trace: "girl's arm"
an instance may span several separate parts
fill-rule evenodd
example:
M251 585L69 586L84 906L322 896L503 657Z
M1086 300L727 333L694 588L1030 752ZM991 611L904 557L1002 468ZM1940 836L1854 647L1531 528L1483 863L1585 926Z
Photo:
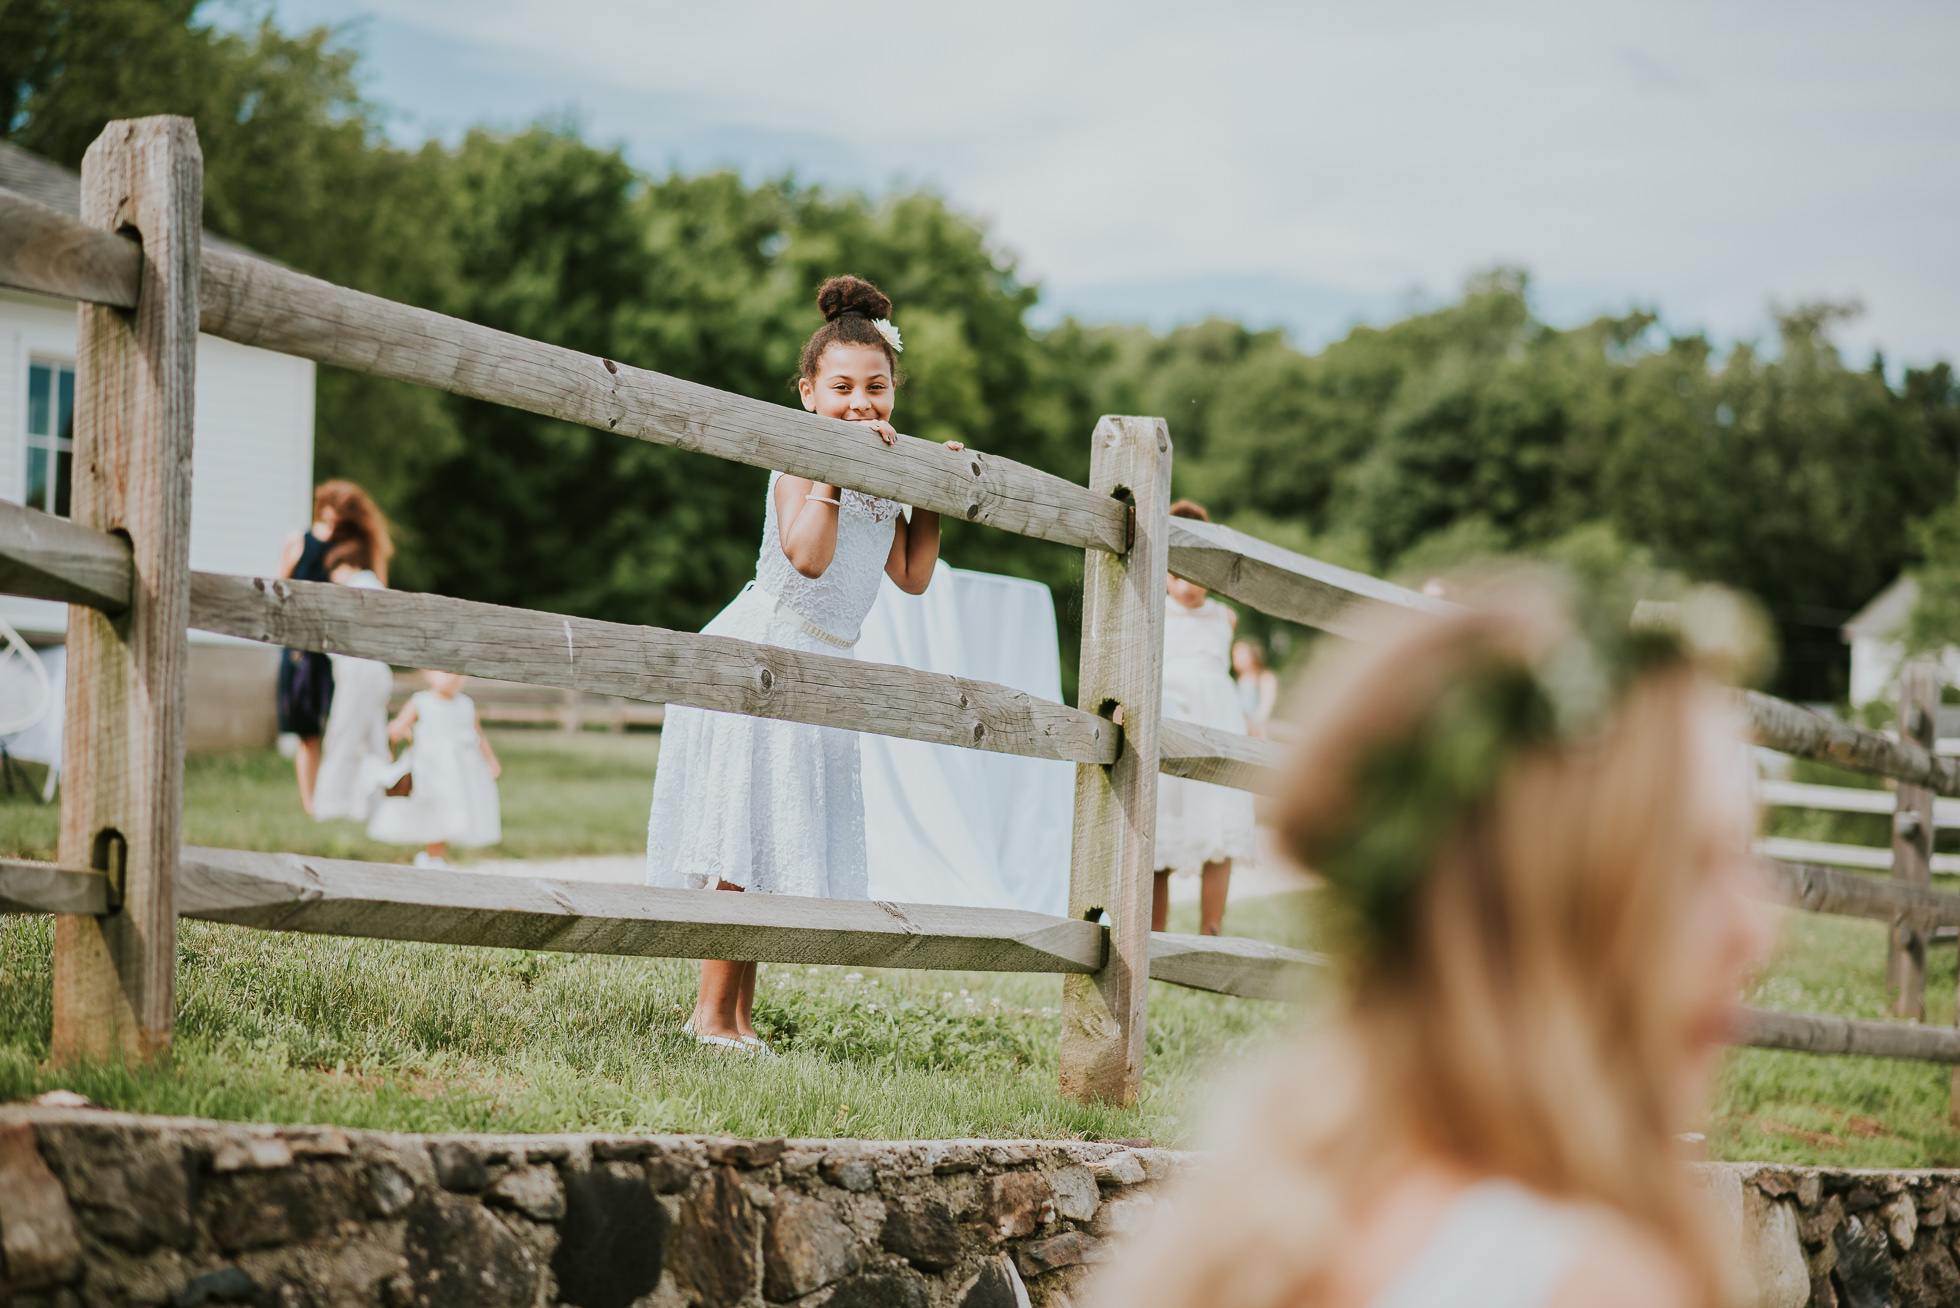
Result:
M886 573L899 588L909 594L920 595L926 590L934 571L940 544L940 516L937 512L913 507L909 523L902 513L896 522L892 547L886 565Z
M476 710L474 715L477 734L481 752L488 766L493 781L501 776L501 764L492 746L482 728L480 718L480 710Z
M411 738L417 715L415 703L412 698L390 723L388 729L388 737L391 744L400 743Z
M914 595L924 594L934 573L940 545L940 515L935 511L912 507L909 519L902 513L895 525L893 545L886 564L886 573L901 590ZM946 441L946 447L956 451L965 448L961 441Z
M282 545L276 575L281 578L290 578L292 573L303 553L304 531L293 531L286 539Z
M777 480L774 492L781 548L792 566L804 577L814 579L821 576L834 557L836 545L838 504L822 502L840 499L838 487L785 474ZM806 498L813 495L822 499Z

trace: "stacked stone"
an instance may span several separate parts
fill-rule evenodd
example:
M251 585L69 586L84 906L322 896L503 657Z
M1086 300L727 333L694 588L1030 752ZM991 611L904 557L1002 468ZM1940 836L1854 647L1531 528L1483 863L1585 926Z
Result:
M1147 1221L1160 1188L1193 1160L1171 1151L1089 1142L905 1142L609 1136L408 1136L320 1127L275 1127L140 1117L77 1107L13 1106L0 1109L0 1302L29 1306L254 1304L272 1308L476 1308L765 1308L1064 1308L1121 1237ZM1928 1308L1960 1302L1960 1172L1838 1170L1716 1163L1697 1170L1733 1228L1723 1236L1753 1280L1758 1308Z
M1188 1155L1108 1143L955 1141L918 1143L601 1136L416 1137L322 1127L284 1128L141 1117L76 1108L0 1108L0 1246L10 1303L35 1306L246 1303L292 1308L377 1304L395 1308L528 1308L542 1304L606 1308L795 1304L803 1308L1017 1308L1065 1304L1105 1253L1105 1242L1144 1221L1157 1186L1187 1164Z
M1731 1175L1741 1193L1746 1240L1751 1247L1760 1303L1766 1308L1855 1308L1886 1303L1898 1308L1940 1308L1960 1301L1960 1174L1952 1171L1878 1171L1729 1165L1709 1171Z

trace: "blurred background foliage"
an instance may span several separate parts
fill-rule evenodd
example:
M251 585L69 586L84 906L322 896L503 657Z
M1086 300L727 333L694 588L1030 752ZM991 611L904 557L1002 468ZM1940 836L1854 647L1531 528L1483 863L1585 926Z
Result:
M958 440L1081 480L1098 413L1163 414L1176 444L1176 491L1206 501L1219 519L1329 560L1415 582L1477 556L1506 551L1646 562L1751 590L1777 619L1785 650L1777 690L1808 700L1841 698L1846 665L1836 626L1903 569L1916 569L1928 596L1918 638L1934 643L1960 635L1960 390L1947 363L1901 370L1841 359L1830 331L1854 306L1805 304L1776 313L1777 339L1722 348L1640 312L1557 329L1534 316L1526 273L1502 267L1473 278L1455 301L1305 353L1278 333L1215 320L1160 334L1135 326L1028 326L1039 293L980 223L928 190L869 197L781 179L751 185L734 174L647 176L564 121L404 149L384 132L388 114L359 93L357 54L328 29L284 32L267 16L215 24L195 0L8 0L0 9L0 125L9 139L72 167L107 119L166 111L195 117L204 151L210 230L328 280L765 400L792 404L796 349L818 322L811 292L827 274L856 271L889 291L908 343L897 423L920 437ZM402 527L399 585L617 620L697 628L751 575L764 473L500 408L322 368L318 391L317 475L360 479ZM1055 588L1065 642L1078 624L1079 556L1023 539L951 523L944 553L952 563L1036 577Z

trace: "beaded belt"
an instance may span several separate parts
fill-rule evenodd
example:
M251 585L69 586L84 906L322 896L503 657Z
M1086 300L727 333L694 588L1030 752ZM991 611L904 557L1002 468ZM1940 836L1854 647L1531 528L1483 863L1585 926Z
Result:
M857 639L846 640L831 633L797 613L781 600L751 580L745 589L753 590L757 595L772 606L775 614L789 621L804 633L822 642L841 649L851 649L858 643Z

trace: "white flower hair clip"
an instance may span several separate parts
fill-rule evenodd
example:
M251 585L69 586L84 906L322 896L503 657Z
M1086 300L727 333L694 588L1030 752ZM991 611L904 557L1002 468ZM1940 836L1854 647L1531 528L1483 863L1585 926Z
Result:
M895 354L903 353L903 347L900 334L897 328L886 318L873 319L871 325L878 331Z

